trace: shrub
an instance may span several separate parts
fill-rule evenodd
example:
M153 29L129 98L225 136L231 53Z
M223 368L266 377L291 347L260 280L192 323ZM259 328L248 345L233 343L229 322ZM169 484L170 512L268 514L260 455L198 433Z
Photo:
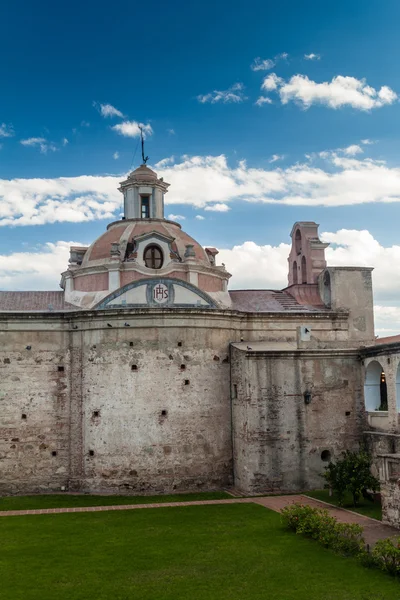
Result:
M363 449L357 452L346 451L342 453L343 458L335 463L331 462L325 469L323 476L327 482L326 486L332 489L336 495L340 506L343 504L344 495L346 491L351 492L353 499L353 505L356 506L361 496L373 500L367 490L375 491L379 490L379 481L371 474L371 458L367 451Z
M339 523L334 517L330 516L328 510L313 508L307 505L294 504L284 508L281 512L282 519L285 525L297 533L302 534L319 542L324 546L342 554L351 555L357 555L362 551L365 544L362 535L363 529L360 525L354 524L345 524Z
M380 540L376 543L372 552L372 556L376 565L382 570L394 576L400 576L400 538L389 538Z

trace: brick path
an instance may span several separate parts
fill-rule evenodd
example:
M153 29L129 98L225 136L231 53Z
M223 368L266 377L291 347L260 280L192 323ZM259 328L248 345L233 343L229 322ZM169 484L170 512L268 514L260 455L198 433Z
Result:
M367 544L372 545L380 539L400 535L400 531L375 519L313 499L304 495L293 495L289 496L275 496L244 498L213 500L143 504L64 508L42 509L7 511L0 511L0 517L71 513L96 512L130 510L150 508L157 508L212 505L247 503L255 503L277 512L286 506L295 503L307 504L313 507L327 509L339 522L360 524L364 529L364 537Z

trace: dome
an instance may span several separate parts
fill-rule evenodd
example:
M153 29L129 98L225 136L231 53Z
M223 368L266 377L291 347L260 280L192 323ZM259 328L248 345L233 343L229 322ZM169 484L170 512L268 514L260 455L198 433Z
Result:
M153 182L157 181L158 177L156 173L144 164L142 164L128 175L128 180L133 181Z
M108 226L107 231L98 238L88 249L83 259L81 267L99 266L115 261L111 254L112 245L118 245L120 261L123 261L126 253L128 243L137 238L152 234L158 234L167 238L171 238L171 248L183 261L188 245L190 248L190 252L194 262L202 264L206 266L210 266L210 261L203 247L195 240L181 229L181 226L175 222L163 219L132 219L130 220L124 220L112 223Z

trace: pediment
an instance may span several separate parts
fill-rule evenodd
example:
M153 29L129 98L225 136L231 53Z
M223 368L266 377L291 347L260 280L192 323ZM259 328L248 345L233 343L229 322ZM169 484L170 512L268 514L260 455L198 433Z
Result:
M174 237L167 235L157 231L154 230L137 236L133 236L133 240L138 244L144 241L151 240L157 240L162 241L170 245L175 239Z
M109 295L100 302L94 309L148 308L199 308L204 309L217 308L216 304L210 296L195 286L185 281L172 278L149 278L130 283L120 288Z

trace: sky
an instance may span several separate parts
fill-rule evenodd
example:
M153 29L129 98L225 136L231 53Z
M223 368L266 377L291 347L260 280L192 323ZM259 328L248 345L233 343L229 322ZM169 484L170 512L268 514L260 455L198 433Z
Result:
M400 3L396 0L293 0L245 2L241 0L156 2L151 3L72 1L64 5L39 0L34 4L17 0L0 5L0 289L59 289L60 273L67 268L70 243L89 244L105 230L107 223L121 217L122 197L117 186L140 162L139 125L144 127L149 165L171 185L166 198L166 216L179 221L185 230L202 244L219 248L219 259L232 274L230 288L283 288L287 283L287 262L292 224L297 221L317 221L321 239L331 243L326 253L329 265L374 266L373 276L377 335L400 333L400 99L399 37Z

